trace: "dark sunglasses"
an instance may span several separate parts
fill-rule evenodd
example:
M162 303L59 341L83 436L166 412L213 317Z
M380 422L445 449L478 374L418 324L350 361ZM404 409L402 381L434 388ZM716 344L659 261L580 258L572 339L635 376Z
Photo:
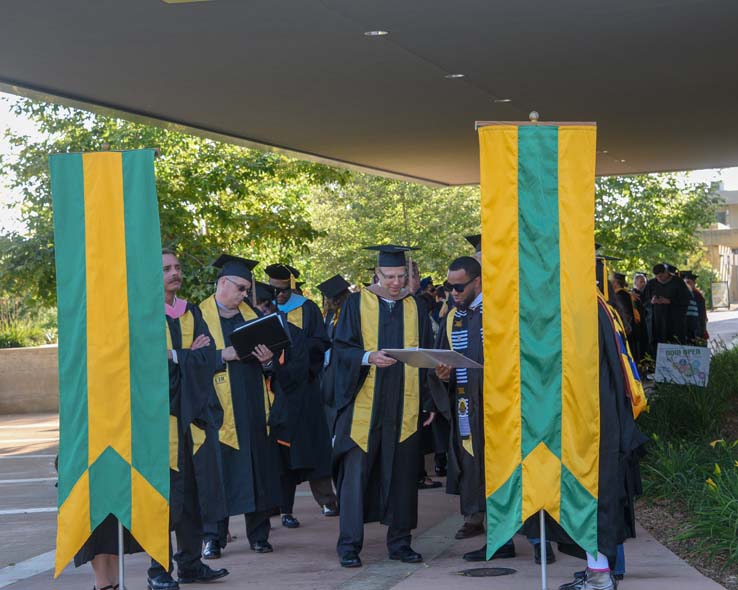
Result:
M291 287L280 287L272 286L275 292L275 294L283 293L284 292L288 292L292 290Z
M451 290L455 291L459 293L463 292L469 284L473 282L477 277L475 277L464 283L459 283L453 284L447 283L446 286Z
M237 290L242 293L246 292L248 289L248 287L244 285L237 283L233 281L227 277L223 277L229 282L236 286Z

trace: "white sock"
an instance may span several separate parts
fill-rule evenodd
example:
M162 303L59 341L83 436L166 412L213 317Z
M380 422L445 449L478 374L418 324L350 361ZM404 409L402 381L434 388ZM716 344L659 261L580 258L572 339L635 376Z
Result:
M609 563L607 557L602 554L598 551L596 558L587 553L587 566L590 570L597 571L610 571Z

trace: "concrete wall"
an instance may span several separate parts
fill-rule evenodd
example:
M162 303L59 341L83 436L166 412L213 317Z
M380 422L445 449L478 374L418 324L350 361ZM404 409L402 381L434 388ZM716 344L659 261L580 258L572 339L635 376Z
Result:
M58 412L58 370L57 345L39 347L0 349L0 415L7 414L45 412Z

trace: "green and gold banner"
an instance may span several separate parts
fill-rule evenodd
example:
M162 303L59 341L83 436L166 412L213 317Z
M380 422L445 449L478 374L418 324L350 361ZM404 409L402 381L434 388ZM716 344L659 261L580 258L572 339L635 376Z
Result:
M599 428L599 369L598 314L594 250L594 183L597 128L592 124L533 124L494 124L480 128L482 215L482 262L484 305L484 360L485 450L488 529L488 557L513 536L526 520L542 509L561 524L573 540L589 552L597 551L597 523Z
M169 399L160 232L154 173L154 150L141 151L51 155L50 164L54 217L59 336L60 435L59 456L58 525L55 576L59 574L97 526L111 513L126 527L150 555L164 565L169 561L169 481L168 448Z

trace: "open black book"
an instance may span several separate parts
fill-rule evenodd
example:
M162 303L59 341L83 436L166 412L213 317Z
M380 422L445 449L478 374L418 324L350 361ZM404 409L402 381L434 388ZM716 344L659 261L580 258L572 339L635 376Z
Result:
M290 346L290 338L288 329L282 317L277 312L266 316L249 321L232 332L230 338L239 358L244 359L252 356L252 352L256 346L262 344L266 346L278 357L282 351Z

